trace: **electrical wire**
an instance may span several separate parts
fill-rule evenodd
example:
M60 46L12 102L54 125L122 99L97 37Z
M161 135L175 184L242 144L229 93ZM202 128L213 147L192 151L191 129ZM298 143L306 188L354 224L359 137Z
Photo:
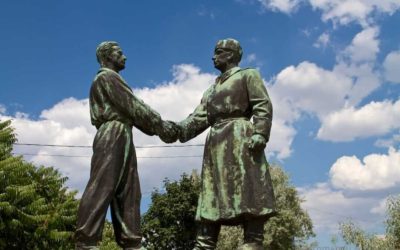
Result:
M75 158L87 158L92 156L90 155L74 155L54 154L42 154L22 153L13 153L14 156L39 156L56 157ZM182 155L177 155L173 156L139 156L136 158L149 159L159 159L178 158L195 158L204 157L201 155L186 155L188 156Z
M29 143L14 143L14 145L21 146L33 146L52 147L57 147L76 148L90 148L93 146L81 145L69 145L49 144ZM206 145L204 144L188 144L186 145L149 145L135 146L135 148L174 148L193 147L200 147Z

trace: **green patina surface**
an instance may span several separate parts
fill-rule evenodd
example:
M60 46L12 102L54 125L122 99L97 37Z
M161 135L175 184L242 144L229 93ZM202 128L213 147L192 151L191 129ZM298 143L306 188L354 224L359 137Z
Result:
M274 212L275 207L273 190L267 162L263 151L254 151L249 148L250 139L253 135L258 134L264 137L268 142L271 126L272 116L272 106L266 89L257 70L234 67L217 78L215 83L204 93L201 102L192 114L180 123L181 129L180 142L186 142L212 126L206 140L202 170L202 189L199 199L196 217L198 221L205 220L219 222L223 224L238 224L247 216L268 216Z
M90 246L95 245L100 239L107 208L111 205L111 214L117 240L119 246L135 246L140 245L141 238L140 227L140 203L141 195L136 156L132 135L132 125L149 135L158 134L163 127L163 123L159 114L135 96L130 88L118 73L108 68L101 68L95 78L90 91L90 106L91 122L98 129L93 143L93 158L92 156L90 178L81 200L78 216L77 229L75 237L77 242Z
M105 68L101 68L92 85L90 100L90 112L92 124L98 128L103 124L109 121L118 121L138 128L143 132L149 135L155 135L162 125L162 121L160 115L140 99L134 95L131 89L120 75L111 69Z

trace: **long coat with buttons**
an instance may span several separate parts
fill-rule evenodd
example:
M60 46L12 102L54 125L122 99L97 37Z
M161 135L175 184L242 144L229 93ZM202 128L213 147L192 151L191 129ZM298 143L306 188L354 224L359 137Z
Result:
M266 89L257 70L234 67L217 78L215 83L204 93L202 100L193 113L180 123L182 130L180 137L181 142L188 141L210 127L205 144L201 178L201 189L196 216L196 221L206 221L232 225L239 224L249 217L266 218L274 214L275 210L275 202L269 168L264 152L249 149L250 137L255 134L260 134L268 141L271 129L272 113L272 105Z

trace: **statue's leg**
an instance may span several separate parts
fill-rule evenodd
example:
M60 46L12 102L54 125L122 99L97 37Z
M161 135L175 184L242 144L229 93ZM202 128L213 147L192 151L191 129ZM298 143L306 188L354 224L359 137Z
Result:
M132 141L128 140L124 146L125 152L124 164L119 183L113 200L111 204L111 213L115 236L118 244L120 246L124 249L140 249L142 237L140 231L140 207L141 195L139 179L137 168L137 163L135 150ZM131 130L128 130L129 136L131 138Z
M192 250L212 250L216 248L217 241L221 226L219 223L208 223L202 222L198 224L197 228L197 232L195 248Z
M244 244L238 249L243 250L263 250L263 246L262 245L264 238L264 224L265 220L261 219L257 220L258 219L248 219L250 220L246 220L243 224L244 234Z
M120 123L116 123L110 122L101 126L96 135L93 145L93 154L91 164L91 169L90 178L80 202L77 219L77 227L75 235L76 245L76 249L94 249L101 238L102 233L107 210L112 200L120 177L121 169L123 165L124 151L124 146L127 139L124 130L124 125Z

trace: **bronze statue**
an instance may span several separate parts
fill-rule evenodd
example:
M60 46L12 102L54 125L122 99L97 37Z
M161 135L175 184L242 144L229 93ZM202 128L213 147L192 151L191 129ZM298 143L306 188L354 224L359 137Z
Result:
M266 89L258 71L254 69L242 69L238 67L242 54L242 49L238 41L231 39L219 40L216 45L213 58L214 65L221 73L213 85L206 90L200 103L191 115L177 125L180 129L179 140L185 142L197 136L209 127L211 127L206 140L201 177L201 191L198 203L196 218L198 225L195 250L215 249L221 225L242 225L244 229L244 245L239 249L262 249L264 224L275 212L275 199L267 161L264 153L264 149L269 139L272 119L272 105Z
M94 80L90 92L90 108L91 122L98 129L93 144L93 154L91 162L90 178L81 200L78 212L77 227L75 236L76 244L76 249L97 249L96 245L101 238L105 218L108 207L111 206L111 216L117 243L125 250L141 249L140 220L140 206L141 194L137 166L136 154L132 139L132 125L149 135L159 135L164 141L169 142L177 133L176 127L173 123L162 120L159 114L134 95L131 89L118 73L125 68L126 57L117 43L108 41L100 44L96 51L97 59L101 67Z

